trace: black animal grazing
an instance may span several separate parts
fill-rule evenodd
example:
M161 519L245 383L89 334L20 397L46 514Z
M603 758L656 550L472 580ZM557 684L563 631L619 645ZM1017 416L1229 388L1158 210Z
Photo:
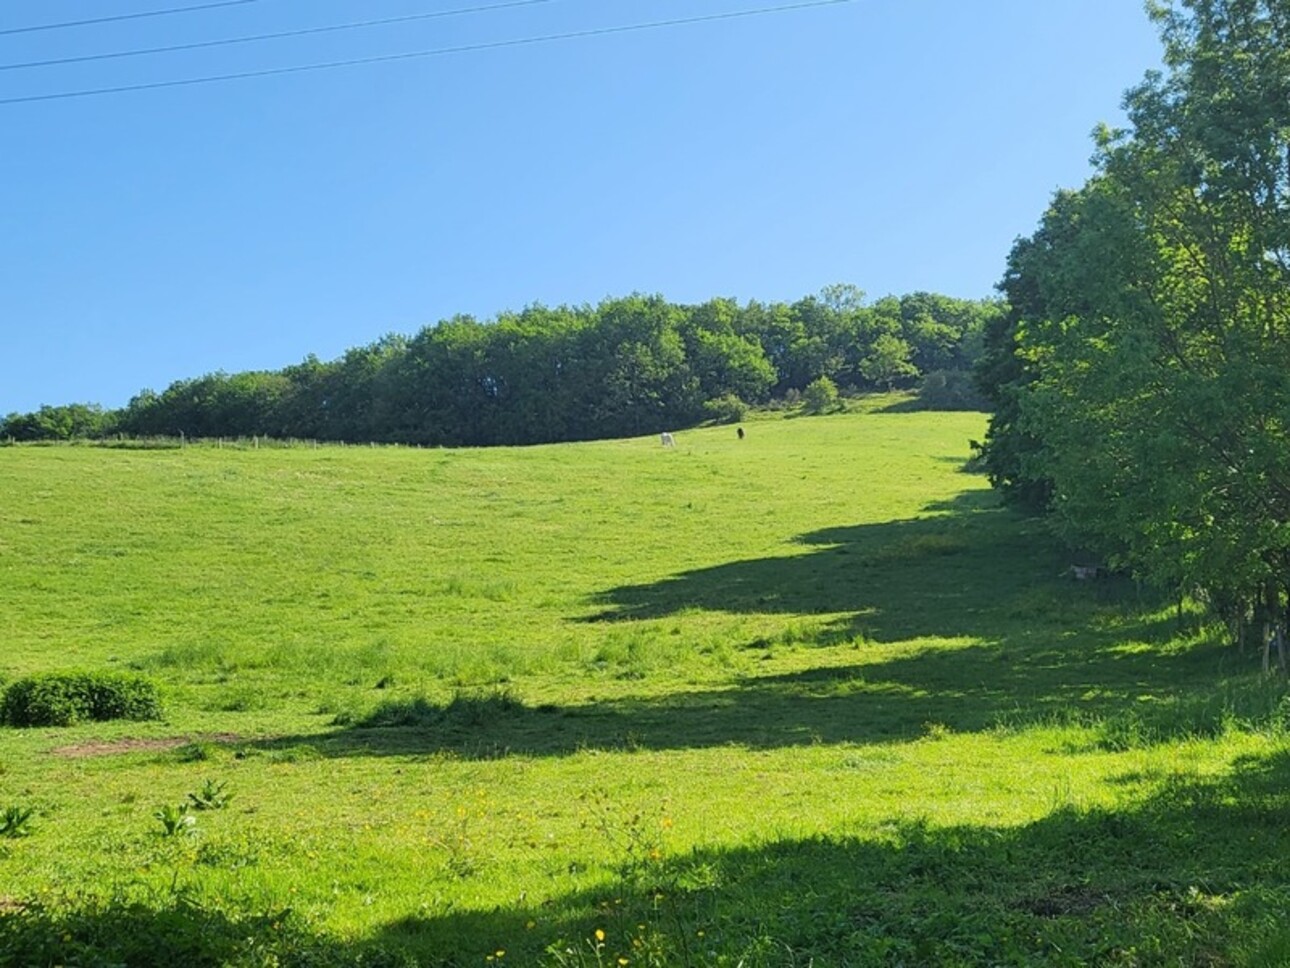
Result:
M745 430L741 427L737 427L737 433L738 439L743 440L745 437Z

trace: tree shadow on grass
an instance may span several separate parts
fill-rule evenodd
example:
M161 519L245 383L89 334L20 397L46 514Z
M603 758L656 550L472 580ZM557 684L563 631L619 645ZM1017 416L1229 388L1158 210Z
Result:
M482 910L446 908L396 920L359 942L331 938L285 910L243 911L222 901L185 898L182 892L133 902L72 896L0 903L0 964L128 964L132 966L258 964L289 966L394 965L476 966L491 960L528 965L748 965L1090 965L1274 966L1286 964L1290 934L1282 915L1290 901L1290 826L1290 751L1243 758L1221 777L1177 776L1154 782L1126 777L1131 803L1115 810L1056 803L1051 814L1021 827L935 826L915 815L895 818L861 836L814 836L739 847L703 847L670 855L662 835L644 834L658 848L646 851L623 830L606 829L601 856L571 859L583 874L576 890L522 897L513 905ZM480 873L427 870L428 883L447 875L468 882L487 871L486 856Z
M178 890L132 899L71 890L62 895L46 895L0 905L0 966L66 965L125 966L132 968L215 968L227 965L354 964L354 951L318 937L294 921L285 908L256 912L225 910L222 906L204 904Z
M383 941L458 954L448 963L467 964L492 949L506 949L523 962L540 959L544 948L577 953L559 964L637 963L644 948L661 964L724 964L769 965L1170 964L1179 965L1280 964L1290 936L1279 914L1290 900L1290 831L1285 824L1290 758L1283 754L1244 761L1219 780L1173 780L1156 787L1138 806L1115 812L1064 806L1043 819L1015 829L978 826L933 827L915 818L894 822L872 839L820 837L734 849L702 849L656 864L620 857L616 876L578 893L508 910L407 919L384 931Z
M392 925L392 937L418 928L425 938L495 938L498 944L525 936L524 924L541 919L545 938L587 948L605 930L606 963L632 956L631 938L648 937L667 963L707 964L707 945L719 946L732 964L1056 964L1230 964L1237 942L1253 951L1288 936L1278 914L1290 899L1290 832L1285 826L1290 759L1285 754L1242 762L1227 778L1165 782L1136 807L1114 812L1066 807L1016 830L967 825L938 829L915 819L894 822L879 839L810 838L741 849L701 849L671 862L643 866L624 857L616 880L573 897L558 898L553 915L540 907Z
M1217 673L1238 661L1212 642L1162 648L1126 647L1125 642L1162 643L1174 631L1171 618L1143 603L1135 588L1124 582L1075 583L1061 574L1062 555L1034 522L995 508L988 497L972 494L928 510L947 514L911 521L822 530L802 539L817 550L801 556L726 564L648 585L617 589L606 596L618 604L598 621L658 618L691 608L754 612L823 613L837 618L806 645L834 645L828 665L784 675L750 676L724 688L540 707L465 695L443 710L417 699L389 706L374 722L388 728L347 728L333 733L275 739L270 748L307 744L327 756L449 754L471 758L566 755L584 749L689 749L729 745L768 749L818 743L901 742L923 735L930 724L959 733L1038 723L1103 722L1106 744L1132 745L1221 732L1229 718L1265 716L1280 697L1278 691L1255 686L1237 696L1215 690ZM899 642L933 636L942 641L876 652L872 642ZM743 646L770 655L776 643L755 640Z
M1138 805L1114 811L1066 805L1037 821L1014 829L967 825L939 829L917 818L897 819L870 837L814 837L733 849L703 848L657 863L606 848L612 876L571 895L532 899L513 908L407 919L389 926L381 935L382 944L444 954L446 964L471 964L499 949L519 963L537 963L548 950L547 964L639 964L647 952L659 964L719 964L768 965L1180 965L1283 964L1276 953L1290 950L1290 934L1279 914L1290 901L1290 830L1283 821L1290 804L1290 757L1284 753L1238 762L1231 774L1217 779L1172 779L1145 791Z
M689 610L749 614L837 615L825 644L856 635L875 642L895 642L924 637L969 638L998 642L1013 636L1072 629L1072 620L1092 618L1099 608L1131 612L1139 597L1130 583L1119 579L1077 584L1069 579L1070 556L1045 531L1042 523L999 507L993 494L967 491L954 500L927 506L927 516L906 520L829 528L802 535L797 540L808 552L725 563L642 584L622 586L603 592L594 602L602 608L580 622L619 622L665 618Z
M891 658L746 679L725 688L672 693L662 697L619 698L568 705L529 705L506 693L463 694L444 707L418 699L386 703L365 722L327 733L283 737L258 743L259 750L279 754L302 745L325 757L449 755L467 759L494 759L510 756L563 756L591 749L621 751L699 749L733 745L756 750L822 744L906 743L933 730L963 733L1042 726L1090 726L1085 748L1126 749L1179 739L1220 736L1233 722L1266 723L1275 715L1286 689L1281 683L1239 678L1222 690L1215 688L1215 671L1223 660L1221 649L1207 644L1166 656L1149 649L1122 652L1109 636L1106 641L1011 650L994 644L930 648Z

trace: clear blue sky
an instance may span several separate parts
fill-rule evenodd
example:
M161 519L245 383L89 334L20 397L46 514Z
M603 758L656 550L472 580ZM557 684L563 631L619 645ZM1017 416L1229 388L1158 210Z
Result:
M312 352L327 360L390 331L406 333L460 312L484 318L534 302L580 304L641 290L688 303L718 296L792 301L834 282L855 282L872 297L923 289L967 297L991 296L1012 240L1033 230L1052 191L1086 179L1094 124L1119 121L1121 93L1159 60L1157 35L1135 0L854 0L823 8L335 70L97 97L0 105L0 413L80 400L118 407L138 390L209 372L284 367ZM0 99L524 38L763 7L777 0L549 0L490 12L272 42L0 73ZM64 30L0 34L0 65L485 5L491 0L257 0L215 10ZM192 5L204 0L3 0L0 29Z

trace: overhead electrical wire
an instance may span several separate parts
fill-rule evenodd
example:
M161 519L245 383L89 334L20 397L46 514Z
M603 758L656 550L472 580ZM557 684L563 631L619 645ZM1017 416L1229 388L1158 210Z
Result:
M158 10L115 15L75 21L69 21L41 24L22 27L0 29L0 36L64 29L157 17L168 16L242 5L259 2L259 0L215 0L215 2Z
M0 71L41 68L46 67L220 47L406 23L551 3L557 0L507 0L498 3L361 21L301 28L278 32L203 41L149 48L107 52L54 59L6 64L0 64Z
M853 3L856 0L803 0L799 2L689 17L574 31L513 39L284 67L171 80L4 98L0 98L0 106L27 103L82 98L190 86L328 70L433 57L535 45L560 41L611 35L712 22L724 21Z

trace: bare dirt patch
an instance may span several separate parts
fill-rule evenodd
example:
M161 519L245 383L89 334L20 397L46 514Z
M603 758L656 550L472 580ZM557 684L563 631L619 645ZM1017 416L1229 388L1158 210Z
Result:
M65 757L81 757L100 756L141 751L160 751L174 749L191 743L200 742L231 743L239 740L243 737L233 733L208 734L150 738L123 738L115 740L93 741L55 748L50 751L53 755Z

